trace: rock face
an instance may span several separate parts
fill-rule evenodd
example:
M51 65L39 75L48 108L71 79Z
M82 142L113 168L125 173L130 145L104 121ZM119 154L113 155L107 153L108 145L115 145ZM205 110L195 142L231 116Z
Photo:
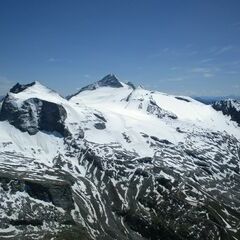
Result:
M5 97L1 111L0 132L0 239L23 240L27 239L52 240L178 240L233 240L240 239L240 136L239 127L227 117L211 108L188 97L178 97L139 88L134 88L124 84L120 87L105 85L94 90L78 94L69 101L36 82L32 85L17 86ZM64 134L67 128L70 134ZM48 134L53 131L60 134Z
M17 84L10 89L11 94L12 93L16 93L15 94L19 93L32 86L36 84L37 83L33 82L32 83L24 85L22 84L17 83Z
M123 87L123 86L116 77L115 75L111 74L109 74L99 81L97 83L99 87L108 87L119 88Z
M55 206L60 207L65 210L69 210L74 209L74 206L72 196L71 187L69 184L65 184L64 182L61 184L52 184L48 182L44 184L45 183L41 182L37 183L38 182L25 181L25 189L29 196L46 202L52 202Z
M213 104L212 105L213 108L218 111L222 111L224 115L226 115L230 116L232 120L237 122L240 126L240 100L234 100L230 99L228 100L224 100L218 101Z
M78 94L84 91L89 90L94 90L100 87L105 87L120 88L124 86L120 83L120 82L116 77L114 74L109 74L105 76L105 77L98 81L92 84L86 86L82 88L75 94L67 97L69 99ZM131 86L132 88L134 85ZM130 87L130 83L129 85Z
M9 95L3 101L1 110L0 115L0 121L5 121L6 120L20 130L24 132L27 132L32 135L36 134L38 131L57 132L63 136L67 136L68 133L65 127L64 122L67 116L66 110L60 105L50 102L42 100L35 98L30 98L23 102L21 106L16 105L13 99ZM22 88L16 85L13 89L15 92Z
M1 168L0 177L0 202L1 200L0 209L1 218L0 223L0 228L5 230L0 232L0 238L17 239L23 240L26 239L49 239L53 237L59 240L60 235L71 235L71 228L75 226L75 221L71 212L74 208L73 194L71 188L71 184L66 179L62 178L61 181L57 180L44 180L44 178L38 180L31 176L31 180L27 177L22 176L15 172L15 175L11 175L13 172L4 173ZM80 239L78 238L83 235L83 239L89 239L83 229L74 229L75 239ZM55 233L57 229L61 230L61 234ZM19 229L19 234L14 230ZM45 232L43 236L40 231ZM48 230L44 231L47 225ZM36 227L38 231L34 230Z
M151 100L150 100L147 106L146 110L147 112L156 116L159 118L164 118L166 117L172 119L177 119L177 116L176 115L161 108L157 105L155 101Z
M66 182L48 181L33 181L26 179L17 178L9 175L10 176L1 176L0 179L2 186L3 190L8 191L15 195L18 192L23 192L27 193L30 197L46 202L50 202L57 207L63 208L65 210L70 210L74 209L71 188L70 184Z

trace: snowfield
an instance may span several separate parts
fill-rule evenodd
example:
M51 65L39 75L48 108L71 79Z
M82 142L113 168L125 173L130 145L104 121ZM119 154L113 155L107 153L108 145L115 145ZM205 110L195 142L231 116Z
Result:
M129 150L136 150L138 153L149 154L149 146L143 142L141 133L156 136L162 139L166 139L173 143L183 142L186 136L182 133L177 132L176 127L187 131L194 131L195 129L207 131L225 131L240 139L240 132L236 122L230 121L230 117L224 115L220 112L215 111L212 107L199 102L189 97L180 96L177 100L177 96L173 96L158 92L154 92L140 88L133 89L124 83L120 83L124 86L121 89L108 87L102 87L93 91L89 90L84 91L71 98L70 102L82 106L86 106L101 112L107 121L106 129L100 132L92 129L86 132L86 138L90 141L100 143L116 142L120 143ZM159 118L154 115L147 112L146 109L150 100L154 100L159 107L176 115L178 119ZM120 134L125 132L132 139L130 144L125 141ZM185 101L181 99L186 99Z

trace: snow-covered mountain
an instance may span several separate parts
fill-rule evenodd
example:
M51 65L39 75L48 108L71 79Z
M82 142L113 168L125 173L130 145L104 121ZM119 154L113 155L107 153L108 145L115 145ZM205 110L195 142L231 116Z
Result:
M210 106L201 103L189 97L168 95L160 92L147 90L129 83L120 82L114 75L108 75L101 80L85 87L67 99L37 82L25 85L16 84L3 100L0 113L0 239L131 239L240 239L240 149L240 129L237 123L228 116Z

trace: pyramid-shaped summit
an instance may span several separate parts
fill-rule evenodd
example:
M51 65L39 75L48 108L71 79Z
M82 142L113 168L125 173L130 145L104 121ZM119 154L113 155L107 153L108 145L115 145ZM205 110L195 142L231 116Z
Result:
M98 86L103 87L110 87L119 88L124 86L120 83L120 82L116 77L114 74L109 74L107 75L99 81L97 83Z
M84 91L89 90L94 90L100 87L105 87L120 88L124 86L121 83L114 74L108 74L100 80L92 84L90 84L82 88L75 94L67 98L69 99Z

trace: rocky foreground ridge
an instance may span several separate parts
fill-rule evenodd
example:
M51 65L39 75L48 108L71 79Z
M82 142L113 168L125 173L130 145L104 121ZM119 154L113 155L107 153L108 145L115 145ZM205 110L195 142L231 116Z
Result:
M0 239L102 239L106 240L149 239L157 240L210 239L235 240L240 238L240 130L235 118L225 115L215 106L211 107L185 96L173 96L155 91L149 91L130 83L126 84L121 82L113 75L108 75L103 79L84 88L67 99L37 82L25 85L16 84L3 100L0 112Z

